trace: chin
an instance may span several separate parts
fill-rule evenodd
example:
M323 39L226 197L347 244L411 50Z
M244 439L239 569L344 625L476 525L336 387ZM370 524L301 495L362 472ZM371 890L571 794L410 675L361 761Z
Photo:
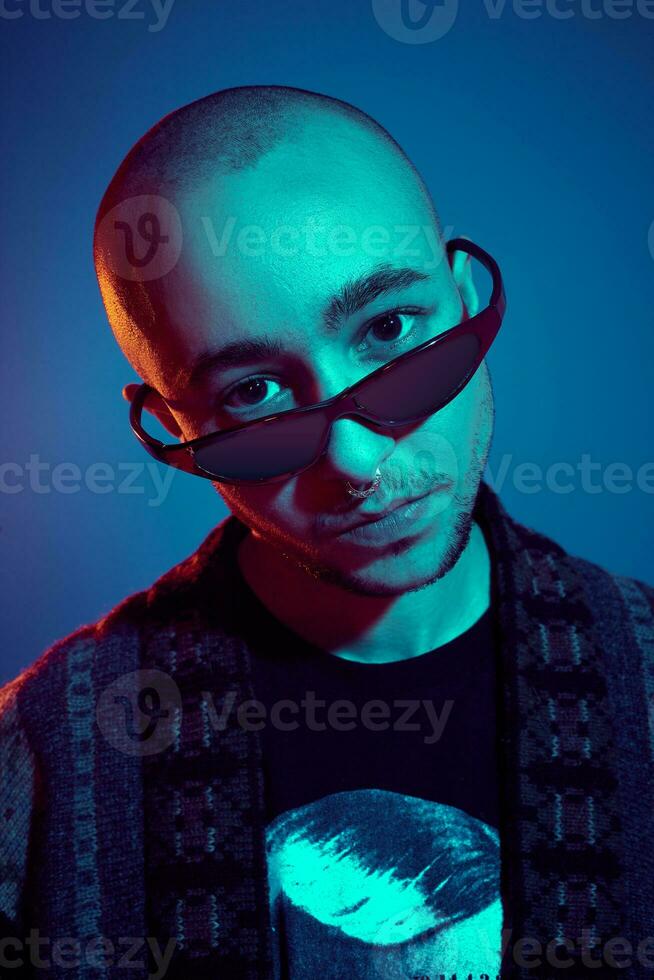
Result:
M459 558L468 540L469 532L453 536L449 528L440 527L416 540L405 539L395 542L381 553L367 555L364 565L358 548L356 563L342 560L340 564L308 563L304 566L315 577L361 595L376 596L397 596L427 587L445 575Z

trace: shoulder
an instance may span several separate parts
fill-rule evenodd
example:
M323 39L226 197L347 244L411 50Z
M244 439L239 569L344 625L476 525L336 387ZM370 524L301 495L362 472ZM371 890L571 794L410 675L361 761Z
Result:
M631 615L643 614L648 618L654 617L654 585L648 583L643 580L614 573L602 566L580 556L568 555L568 559L573 565L586 584L587 589L596 597L598 601L606 597L607 593L616 596Z
M575 571L582 585L597 626L607 645L620 646L625 649L628 644L638 651L642 660L654 667L654 587L643 580L614 573L600 565L578 556L567 555L567 560Z
M185 608L196 606L209 578L219 581L227 566L221 560L226 526L231 531L235 520L228 516L211 530L196 550L161 575L149 586L126 597L97 620L80 626L48 647L30 664L0 688L0 735L18 727L29 727L31 718L41 705L56 706L61 700L67 687L82 681L85 675L101 678L136 663L139 631L151 624L161 627L183 615ZM39 717L38 728L43 726L44 720ZM56 720L56 711L50 711L50 715Z
M597 563L569 551L554 537L518 520L509 513L497 494L488 484L482 482L476 512L488 532L501 585L517 600L532 600L538 610L545 602L554 613L560 608L580 621L595 621L598 639L603 645L612 646L630 640L644 655L654 662L654 587L642 580L617 574Z
M572 609L586 612L592 623L599 646L611 654L619 650L621 657L627 657L629 651L634 663L654 665L654 586L640 579L617 574L600 564L568 551L558 542L544 534L523 528L523 544L527 547L532 546L551 570L557 586L561 583L572 600Z

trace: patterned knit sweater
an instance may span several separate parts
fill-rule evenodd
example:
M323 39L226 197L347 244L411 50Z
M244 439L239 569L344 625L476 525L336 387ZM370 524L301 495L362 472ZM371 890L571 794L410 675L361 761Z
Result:
M272 975L260 735L220 707L253 698L249 650L230 599L235 545L246 529L232 514L214 528L197 550L145 590L128 597L103 618L58 641L0 691L0 938L0 975L97 980L122 976L264 980ZM490 486L482 482L474 511L491 551L493 606L500 654L501 868L505 978L561 977L548 956L535 957L536 944L570 964L562 973L569 978L621 976L643 980L654 975L654 621L654 589L635 580L614 576L511 518ZM27 944L32 929L46 941L39 948ZM612 961L606 958L607 941L615 942ZM6 965L21 961L22 972Z

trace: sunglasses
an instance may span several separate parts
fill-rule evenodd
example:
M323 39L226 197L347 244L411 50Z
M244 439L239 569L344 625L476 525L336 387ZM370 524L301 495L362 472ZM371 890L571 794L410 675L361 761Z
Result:
M145 383L139 386L130 406L130 424L136 436L150 455L162 462L197 476L228 484L264 484L282 481L311 467L326 451L333 422L344 417L358 419L390 430L422 421L446 406L471 380L498 332L505 311L506 301L499 266L489 254L467 238L455 238L446 243L447 255L461 249L479 260L492 276L492 293L488 306L473 316L433 338L387 362L348 388L324 401L252 420L184 442L166 444L147 434L140 423L144 400L153 389Z

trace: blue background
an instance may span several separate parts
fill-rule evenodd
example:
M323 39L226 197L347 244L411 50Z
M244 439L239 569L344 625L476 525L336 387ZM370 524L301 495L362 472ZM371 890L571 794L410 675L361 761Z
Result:
M504 272L509 306L503 329L489 357L498 411L490 465L494 474L505 453L510 467L499 494L512 515L612 571L652 581L653 497L634 483L637 467L654 459L651 435L654 263L647 236L654 217L654 99L652 95L654 22L634 12L626 19L584 17L579 3L568 3L574 17L524 19L507 3L500 17L490 17L482 0L467 0L446 36L426 44L401 43L379 27L369 0L328 0L227 3L176 0L164 29L147 30L157 21L147 0L133 7L144 19L119 18L120 0L109 19L38 17L18 0L6 0L6 9L23 11L17 19L0 18L3 49L5 154L2 185L3 355L0 367L4 460L23 466L34 453L46 464L76 463L83 473L91 463L143 463L146 458L130 432L120 386L135 378L109 330L94 274L91 247L93 217L104 188L130 146L162 115L213 90L241 84L287 84L328 93L359 105L388 128L409 153L429 185L449 235L466 234L495 254ZM27 475L18 493L0 492L3 618L0 681L13 676L56 639L97 618L191 552L227 510L209 483L177 472L162 506L151 506L157 490L145 474L136 493L56 492L45 475L45 493L30 489ZM512 476L521 462L578 464L584 452L603 467L622 461L634 470L633 486L626 493L585 492L577 476L572 493L522 492Z

